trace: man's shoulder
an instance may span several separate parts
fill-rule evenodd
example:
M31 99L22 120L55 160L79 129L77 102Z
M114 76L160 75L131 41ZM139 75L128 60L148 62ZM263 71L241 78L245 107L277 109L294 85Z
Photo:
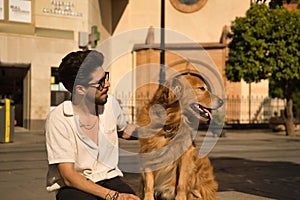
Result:
M107 100L107 101L104 105L104 106L106 109L110 107L111 107L111 106L115 100L115 97L113 95L109 94Z
M48 119L51 116L69 115L73 115L73 113L72 102L70 101L65 101L61 103L51 110L48 115Z
M107 104L113 105L118 104L120 104L119 100L113 95L109 94L108 97Z

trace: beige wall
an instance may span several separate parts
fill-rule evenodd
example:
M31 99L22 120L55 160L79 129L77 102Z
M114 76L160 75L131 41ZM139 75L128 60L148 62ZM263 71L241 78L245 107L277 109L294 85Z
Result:
M56 15L42 12L43 8L48 8L55 9L49 0L34 1L33 8L33 24L27 24L0 22L0 61L6 63L19 64L21 63L30 64L30 69L24 80L24 104L23 108L24 114L24 126L33 130L39 130L44 128L44 122L47 115L50 110L50 87L51 67L58 66L63 56L72 51L78 50L78 31L90 32L90 26L100 23L99 8L97 0L89 1L74 0L74 6L72 10L84 14L80 17ZM102 34L102 39L105 39ZM24 35L25 30L26 34Z
M223 26L228 25L238 16L244 16L246 11L250 6L250 1L246 0L209 0L199 11L192 13L183 13L175 9L168 0L165 0L165 28L171 29L179 32L198 42L214 42L219 41ZM137 28L149 27L151 25L155 27L160 27L160 1L138 0L130 0L117 28L115 34Z
M43 129L43 123L50 109L50 71L51 67L59 65L61 58L69 52L78 50L78 31L89 32L92 25L97 25L100 32L100 44L112 36L115 36L124 32L140 28L148 28L149 26L160 27L160 1L140 0L117 1L87 0L71 0L74 4L73 11L82 13L82 16L68 16L56 15L43 12L43 8L48 8L55 9L49 0L33 1L33 24L27 24L9 23L0 21L0 61L7 63L23 63L30 64L30 69L24 81L27 88L24 89L25 101L24 109L27 128L34 129ZM166 0L165 13L165 27L186 36L197 43L208 42L219 42L223 27L230 24L237 16L243 16L250 5L250 1L232 0L209 0L203 8L194 13L182 13L177 10ZM131 70L136 66L134 53L128 52L124 55L120 55L109 68L112 74L112 90L118 83L119 78ZM216 51L210 55L219 67L221 74L224 67L224 54ZM132 44L139 43L143 43L146 38L146 37L130 39ZM230 91L232 84L225 82L226 88ZM234 85L242 91L241 85L233 84ZM155 42L159 42L158 34L155 38ZM171 42L167 37L165 42ZM177 39L177 43L182 42Z
M43 12L43 8L54 8L50 0L40 0L35 2L35 27L40 28L60 30L72 31L74 36L72 39L75 41L78 41L78 32L86 32L90 33L91 26L96 25L98 26L98 30L101 34L100 40L103 41L110 37L110 33L107 30L103 25L102 19L101 17L103 13L100 9L99 2L98 0L84 0L86 1L79 0L75 0L69 1L74 3L74 7L71 8L75 12L82 13L82 16L76 17L78 16L71 16L55 15ZM108 0L104 2L109 2Z
M76 49L76 44L71 40L66 40L62 39L56 40L50 38L46 38L30 36L23 36L12 34L4 34L0 33L0 56L1 62L14 64L15 63L30 64L29 72L30 76L28 82L24 82L24 86L27 87L24 93L24 104L30 104L30 108L26 109L27 105L24 105L25 114L24 112L24 120L27 128L36 129L41 129L44 121L50 109L50 79L51 75L50 70L52 66L58 66L59 62L64 54L65 54L71 50Z
M74 2L74 7L71 9L75 12L79 12L84 14L80 17L59 15L55 15L43 12L43 8L47 8L54 9L54 7L49 0L37 0L39 1L34 1L35 3L35 16L34 14L35 27L40 28L44 28L62 30L70 30L75 32L82 31L87 31L88 29L88 5L89 1L75 0L71 1ZM77 34L74 34L75 39L77 40Z
M250 6L250 1L232 0L209 0L199 11L192 13L183 13L175 9L168 0L165 0L165 28L173 31L185 36L195 43L218 43L220 40L223 28L226 25L230 25L233 20L238 16L244 16L246 11ZM137 0L130 0L123 11L123 13L112 35L113 36L137 29L147 28L151 26L158 28L160 27L160 7L161 1ZM114 61L110 69L113 73L111 82L112 88L112 92L118 82L118 78L122 77L123 74L130 71L135 65L131 54L129 53ZM221 49L218 53L216 49L215 52L210 52L209 54L220 69L220 73L224 74L225 55ZM134 37L130 38L132 44L137 43L144 43L146 38L146 33L144 37ZM169 38L166 35L166 43L181 43L180 39ZM155 35L155 43L160 43L160 38L159 33ZM235 87L232 91L236 91L236 84L227 83L229 88ZM238 86L239 90L240 93L240 86ZM115 48L119 48L117 45Z
M185 35L193 41L197 43L213 43L217 44L220 41L223 28L226 25L230 26L231 22L238 16L244 16L246 11L250 5L250 1L230 0L226 1L220 0L209 0L203 8L194 13L183 13L177 10L171 5L169 1L166 1L165 14L165 27L181 34ZM155 27L160 27L160 1L132 0L128 4L118 25L114 33L117 34L137 28L146 28L151 25ZM251 83L251 91L250 93L248 84L243 82L239 83L233 83L226 80L225 75L225 71L226 49L210 49L208 53L218 68L220 73L224 79L224 83L226 94L229 96L237 96L247 98L249 94L253 97L259 96L263 98L268 96L268 83L266 80L259 83ZM148 56L149 52L144 54L142 50L136 55L137 62L131 61L131 57L129 54L127 59L128 65L123 64L124 69L127 66L128 72L132 66L134 67L149 62L160 63L157 59L155 61ZM240 104L236 111L239 113L240 122L244 119L248 119L248 114L250 110L252 119L259 108L259 104L245 106L245 104ZM116 66L121 66L120 62L126 63L126 60L123 55L122 61L118 60L113 64L111 68L116 71L112 75L118 75L117 78L112 81L112 87L116 84L118 79L122 74L126 70ZM144 39L136 38L132 38L132 40L136 40L136 43L143 43L146 38L146 34ZM155 43L159 43L160 36L155 34ZM178 40L175 42L179 43L182 42ZM166 41L168 44L168 39L166 36ZM130 60L133 64L130 66ZM142 79L147 79L147 77L143 77ZM152 74L149 72L145 74Z

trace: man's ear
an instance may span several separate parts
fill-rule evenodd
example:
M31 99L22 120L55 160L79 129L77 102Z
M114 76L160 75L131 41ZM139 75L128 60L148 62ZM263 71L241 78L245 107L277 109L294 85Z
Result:
M80 85L76 85L75 88L75 93L79 95L85 95L86 93L86 88L84 86Z

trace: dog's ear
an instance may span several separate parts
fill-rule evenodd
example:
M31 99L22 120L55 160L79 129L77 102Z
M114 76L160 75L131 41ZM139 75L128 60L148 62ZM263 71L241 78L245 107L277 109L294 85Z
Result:
M183 86L179 79L177 78L173 78L170 82L168 86L167 86L169 90L169 101L174 101L178 100L182 97L183 93Z
M172 78L174 79L167 80L165 84L164 85L160 85L150 102L149 105L159 104L163 105L167 105L174 102L179 100L182 97L183 93L183 86L179 79L177 78Z

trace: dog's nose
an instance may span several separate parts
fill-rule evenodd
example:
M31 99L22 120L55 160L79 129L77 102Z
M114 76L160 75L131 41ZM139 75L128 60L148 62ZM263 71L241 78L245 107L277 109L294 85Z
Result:
M219 99L219 104L220 106L223 105L224 101L221 99Z

